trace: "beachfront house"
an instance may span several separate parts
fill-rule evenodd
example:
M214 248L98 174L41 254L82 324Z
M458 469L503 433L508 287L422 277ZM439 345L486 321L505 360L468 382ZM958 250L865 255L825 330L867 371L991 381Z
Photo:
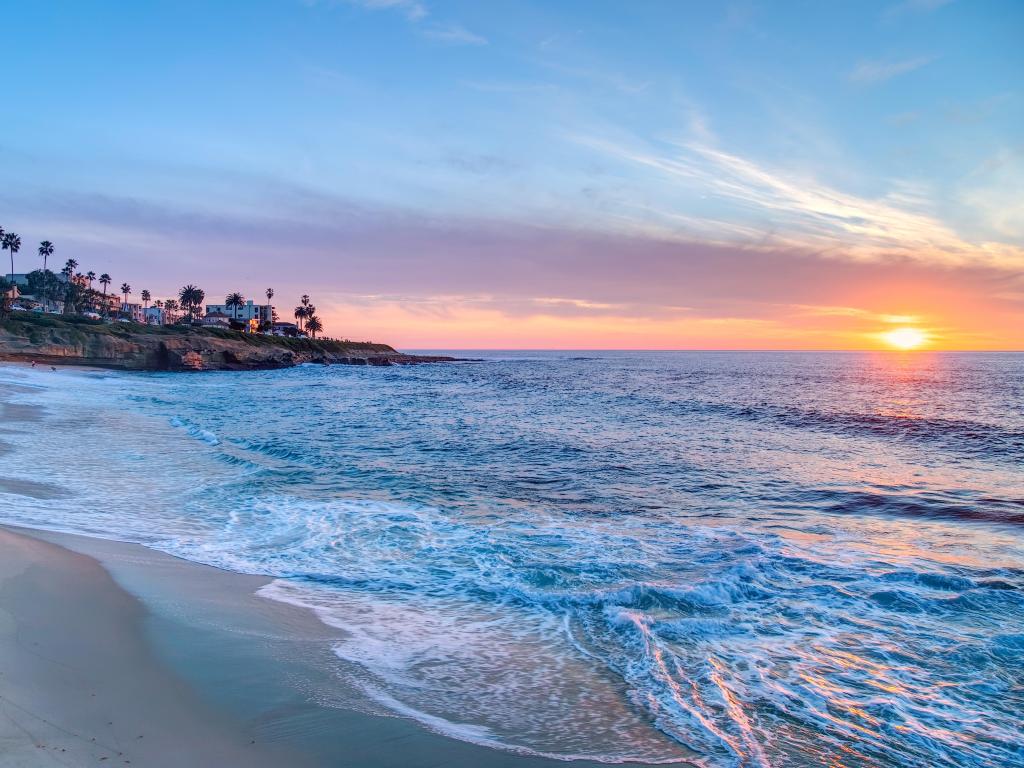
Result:
M291 337L303 336L295 323L287 322L274 322L269 333L274 336Z
M150 306L144 309L143 314L144 322L149 325L162 326L166 324L166 313L163 307Z
M4 277L9 282L22 289L27 288L29 282L27 273L7 273Z
M238 307L230 307L224 304L206 304L206 310L207 316L216 313L222 314L231 319L235 319L251 328L254 320L257 330L264 323L269 323L273 321L273 305L256 304L252 300L248 300L245 305Z
M200 324L205 327L221 327L225 328L229 327L231 318L222 312L216 311L210 312L209 310L206 315L200 319Z
M135 322L140 324L145 322L144 309L141 304L133 303L121 303L119 309L121 316Z

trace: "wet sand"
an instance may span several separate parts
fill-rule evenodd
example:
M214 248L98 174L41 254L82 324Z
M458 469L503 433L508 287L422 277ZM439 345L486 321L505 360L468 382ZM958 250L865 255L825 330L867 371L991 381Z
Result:
M304 610L256 596L266 578L235 574L183 561L136 545L28 529L0 528L0 754L5 768L94 765L178 766L294 766L343 766L413 768L432 766L484 766L534 768L561 766L596 768L596 763L564 762L492 750L431 733L412 721L357 711L358 693L349 687L331 647L340 635Z
M382 714L352 683L351 672L333 651L342 631L324 625L308 610L261 597L256 593L270 578L244 575L192 563L138 545L75 535L0 525L0 764L5 768L35 768L45 766L126 765L166 768L354 766L361 768L426 768L430 766L517 768L597 768L598 764L582 761L560 761L496 750L434 734L412 720ZM16 436L46 428L49 416L43 408L17 401L35 389L10 380L0 383L0 431ZM0 463L0 516L20 499L42 501L72 492L45 482L45 467L34 477L12 476ZM17 450L0 439L0 450Z

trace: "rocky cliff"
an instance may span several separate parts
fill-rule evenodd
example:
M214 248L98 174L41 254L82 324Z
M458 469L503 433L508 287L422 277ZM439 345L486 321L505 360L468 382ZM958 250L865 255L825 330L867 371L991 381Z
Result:
M0 360L102 367L129 370L249 370L283 368L306 363L364 365L389 365L449 361L454 358L405 355L387 345L374 343L268 337L215 329L178 327L156 328L132 324L104 324L37 316L24 318L14 316L0 323Z

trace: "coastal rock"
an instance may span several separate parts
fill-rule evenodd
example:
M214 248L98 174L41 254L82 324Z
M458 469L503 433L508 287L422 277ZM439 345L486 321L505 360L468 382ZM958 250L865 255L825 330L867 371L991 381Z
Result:
M179 327L151 327L132 324L101 324L45 317L12 318L0 323L0 360L101 367L127 370L174 371L254 370L284 368L307 363L381 366L450 361L455 358L404 354L382 343L283 338L248 334L218 329Z

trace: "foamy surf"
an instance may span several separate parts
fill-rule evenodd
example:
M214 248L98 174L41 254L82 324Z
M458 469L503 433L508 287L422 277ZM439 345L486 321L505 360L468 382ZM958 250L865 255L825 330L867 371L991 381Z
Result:
M517 752L606 762L687 760L710 767L825 764L837 755L861 765L993 766L1021 762L1024 581L1018 467L1021 416L1010 393L1021 372L1016 358L922 358L912 393L868 358L844 356L619 355L595 360L531 355L539 359L434 369L310 369L217 377L25 373L15 403L42 407L42 422L4 424L4 473L21 484L44 481L60 491L44 498L0 492L3 521L132 540L194 561L277 578L262 596L304 606L343 634L334 651L346 679L365 695L356 705L409 718L450 737ZM963 390L989 407L969 421L949 393ZM914 422L885 415L911 396L918 410Z

